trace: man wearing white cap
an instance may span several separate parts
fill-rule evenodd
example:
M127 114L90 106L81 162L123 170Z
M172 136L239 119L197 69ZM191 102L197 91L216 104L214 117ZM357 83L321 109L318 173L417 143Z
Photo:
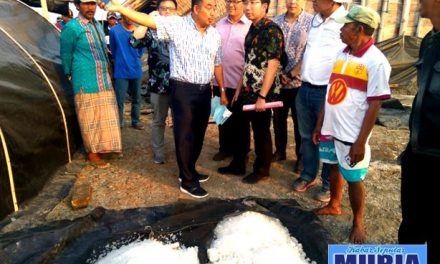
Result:
M313 0L313 7L316 13L312 20L310 30L301 68L301 77L302 83L296 99L296 106L298 114L298 124L302 142L301 147L301 152L303 159L304 168L300 176L294 183L293 187L296 192L304 192L316 184L315 180L319 167L319 147L312 142L312 134L325 98L326 90L332 67L336 57L337 52L344 47L339 35L340 29L343 26L335 21L336 17L346 16L347 12L342 4L345 0ZM324 164L321 175L323 184L321 191L315 195L315 199L325 202L329 201L329 167Z
M364 243L366 238L363 222L363 212L365 204L365 190L363 182L367 173L371 156L371 152L368 142L381 106L381 101L390 98L390 89L388 84L391 71L391 67L387 59L375 45L372 35L379 24L380 18L377 12L367 7L354 5L345 17L336 18L337 22L345 24L341 29L341 39L348 46L339 52L338 51L328 85L325 103L318 120L313 136L314 143L319 144L320 156L322 161L331 165L330 185L331 199L327 206L315 210L315 214L324 214L337 215L341 214L341 202L344 180L348 181L348 187L350 203L353 213L353 224L349 239L351 243Z
M60 46L60 53L64 73L71 79L74 94L75 108L85 149L87 153L89 161L97 167L102 168L108 167L110 164L101 159L103 154L110 153L118 153L122 151L121 138L116 101L109 71L109 60L107 56L107 47L104 36L103 28L94 18L96 10L96 0L75 0L75 5L79 12L78 17L70 21L63 29L61 33Z

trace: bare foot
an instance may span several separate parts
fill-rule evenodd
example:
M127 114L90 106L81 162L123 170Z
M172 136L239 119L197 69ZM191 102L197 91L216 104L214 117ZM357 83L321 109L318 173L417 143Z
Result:
M317 215L341 215L342 212L340 207L336 207L327 205L323 207L314 209L313 212Z
M88 159L91 165L97 168L106 168L110 166L110 163L106 162L105 161L101 159L100 155L96 153L88 153Z
M364 227L361 225L353 225L349 238L350 242L354 244L364 244L366 240L366 233Z

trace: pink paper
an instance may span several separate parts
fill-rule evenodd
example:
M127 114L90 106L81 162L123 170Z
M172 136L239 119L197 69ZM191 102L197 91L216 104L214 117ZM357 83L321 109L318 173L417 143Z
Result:
M273 101L275 102L271 102L265 103L265 109L274 108L278 108L283 106L283 102L281 101ZM243 105L243 111L254 111L255 109L255 104L246 104L248 105Z

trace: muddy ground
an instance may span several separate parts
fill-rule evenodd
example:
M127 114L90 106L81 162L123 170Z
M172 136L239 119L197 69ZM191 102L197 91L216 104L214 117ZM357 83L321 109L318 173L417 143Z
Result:
M112 166L105 169L94 168L86 162L84 154L79 151L75 154L73 162L59 169L38 196L20 205L20 211L1 221L0 234L26 228L61 219L74 219L87 214L98 206L110 209L123 209L164 205L184 200L198 201L179 191L178 172L175 158L172 128L166 128L166 147L167 159L164 165L153 164L150 140L150 127L152 116L146 104L141 119L148 129L143 131L135 130L128 126L123 129L124 156L111 160ZM397 243L397 231L401 219L400 210L400 167L396 159L404 148L408 139L408 130L405 123L409 110L397 112L382 111L382 117L401 120L393 128L376 125L370 142L372 147L373 157L369 173L365 181L367 193L365 215L365 221L369 243ZM288 160L274 163L271 169L271 177L252 186L241 184L240 177L218 174L217 168L228 164L229 160L218 162L211 160L218 149L218 130L215 124L209 124L202 153L197 166L200 172L209 174L211 178L201 185L209 191L209 197L231 199L252 196L268 198L281 198L296 199L304 208L311 209L325 205L312 199L312 194L320 189L320 183L305 193L297 193L292 190L292 183L299 175L292 173L296 157L294 153L293 132L289 131ZM340 243L347 243L352 219L346 189L344 190L343 215L337 217L329 216L320 217L324 226L328 229L335 240ZM72 187L78 174L84 176L92 187L92 198L87 208L76 210L71 208ZM251 171L251 164L248 164L247 172ZM254 157L252 153L249 160L253 161ZM412 100L407 98L407 105ZM293 129L290 123L289 130ZM125 116L129 118L128 111Z

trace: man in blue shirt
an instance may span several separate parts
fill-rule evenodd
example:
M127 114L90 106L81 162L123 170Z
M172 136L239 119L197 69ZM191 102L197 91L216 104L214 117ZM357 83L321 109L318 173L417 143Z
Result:
M140 110L140 93L142 73L142 68L140 59L143 53L143 49L139 48L133 48L129 42L130 37L135 28L133 22L125 16L122 16L122 23L118 24L111 28L109 36L110 36L110 49L112 53L114 61L114 67L115 89L119 113L119 120L121 128L123 127L124 108L125 96L127 92L128 88L131 96L131 126L136 129L143 130L144 126L139 122Z

